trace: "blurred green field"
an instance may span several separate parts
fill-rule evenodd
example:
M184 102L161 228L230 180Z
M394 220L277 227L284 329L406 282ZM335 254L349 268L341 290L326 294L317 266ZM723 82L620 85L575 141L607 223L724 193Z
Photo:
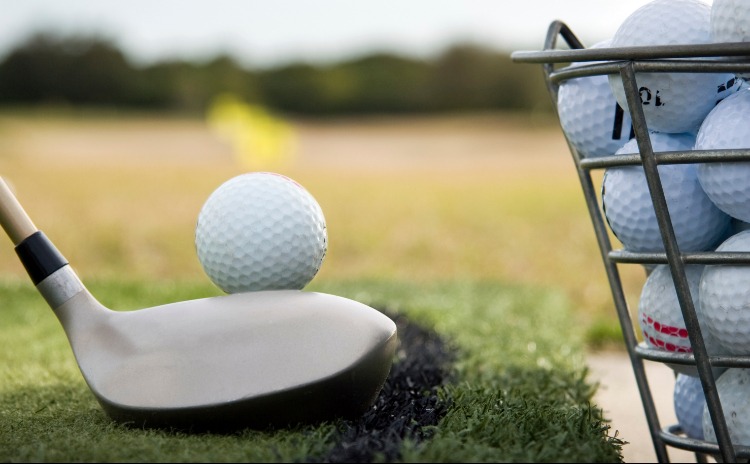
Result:
M195 220L203 203L220 183L247 170L274 170L296 179L316 197L326 215L330 248L316 281L380 278L418 282L474 279L535 285L562 290L574 304L579 323L592 328L592 334L617 334L618 328L604 271L570 156L557 122L548 116L503 114L293 121L299 150L293 163L284 166L242 165L235 160L230 146L213 134L202 120L177 116L76 110L5 110L0 113L0 172L10 182L32 218L59 247L84 279L131 279L205 282L193 245ZM8 242L0 250L0 276L4 279L27 279ZM638 290L645 276L639 268L622 269L624 280Z

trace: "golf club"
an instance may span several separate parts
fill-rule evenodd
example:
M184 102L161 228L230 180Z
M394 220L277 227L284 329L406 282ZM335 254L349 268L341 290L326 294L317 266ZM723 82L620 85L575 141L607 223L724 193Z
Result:
M291 290L247 292L179 302L131 311L115 311L104 306L90 293L63 256L31 220L5 181L0 178L0 223L12 242L33 283L58 317L86 383L106 413L115 421L138 427L166 427L180 430L213 431L253 427L282 426L363 414L374 402L390 371L398 340L396 324L382 313L362 303L329 294Z

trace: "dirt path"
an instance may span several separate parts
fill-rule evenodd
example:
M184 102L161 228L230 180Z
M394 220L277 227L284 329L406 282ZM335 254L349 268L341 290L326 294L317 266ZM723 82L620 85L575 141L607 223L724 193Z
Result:
M605 416L611 420L612 428L620 431L618 436L629 443L623 447L624 461L630 463L639 463L658 462L646 420L639 392L627 353L623 352L604 352L588 354L587 363L591 372L590 381L598 381L601 385L595 399L598 405L604 410ZM662 427L677 423L673 405L674 373L669 367L656 362L645 362L647 376ZM668 447L669 458L673 462L697 462L694 453L674 448Z

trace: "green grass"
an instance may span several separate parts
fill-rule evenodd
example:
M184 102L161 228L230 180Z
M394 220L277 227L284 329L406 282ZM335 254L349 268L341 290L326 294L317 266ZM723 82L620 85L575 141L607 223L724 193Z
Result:
M621 462L621 441L615 437L599 410L591 401L595 386L589 383L583 356L583 329L574 322L569 301L562 292L479 280L439 281L428 283L358 279L351 281L319 280L308 289L341 295L406 316L446 337L457 353L454 380L440 391L451 407L428 441L403 445L404 461L442 462ZM108 462L249 461L282 462L314 460L326 454L336 437L336 422L275 431L244 431L228 435L192 435L162 431L129 429L113 423L106 417L82 380L59 322L29 283L18 281L0 282L3 319L0 328L0 460L6 462L42 462L59 461ZM101 281L88 284L93 292L105 305L122 310L186 299L219 294L210 284L179 281L164 283Z
M624 338L622 330L618 321L600 317L594 319L589 325L586 330L585 338L587 346L592 350L622 349L624 345Z

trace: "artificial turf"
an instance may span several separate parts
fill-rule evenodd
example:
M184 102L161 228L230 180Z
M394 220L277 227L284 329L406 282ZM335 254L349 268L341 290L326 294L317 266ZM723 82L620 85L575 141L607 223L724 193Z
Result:
M621 442L592 401L595 386L587 382L581 332L563 295L551 290L477 281L417 283L360 280L349 282L317 282L308 289L349 297L385 311L398 322L402 341L389 379L373 409L355 421L344 420L272 430L244 430L222 434L194 434L129 428L112 422L103 412L81 378L60 325L30 284L19 282L0 282L0 300L4 304L0 340L0 460L7 462L77 461L82 462L393 462L621 462ZM183 283L105 282L91 283L91 290L105 305L122 310L215 294L209 285Z
M324 462L337 463L382 461L393 462L401 458L402 443L407 440L413 443L419 443L430 438L439 422L449 409L450 401L443 395L439 395L441 387L451 380L452 363L455 354L449 345L435 332L419 326L402 315L388 314L397 324L400 345L391 371L375 403L362 417L352 420L342 420L337 425L337 433L333 438L334 446L324 455L310 457L309 462Z

